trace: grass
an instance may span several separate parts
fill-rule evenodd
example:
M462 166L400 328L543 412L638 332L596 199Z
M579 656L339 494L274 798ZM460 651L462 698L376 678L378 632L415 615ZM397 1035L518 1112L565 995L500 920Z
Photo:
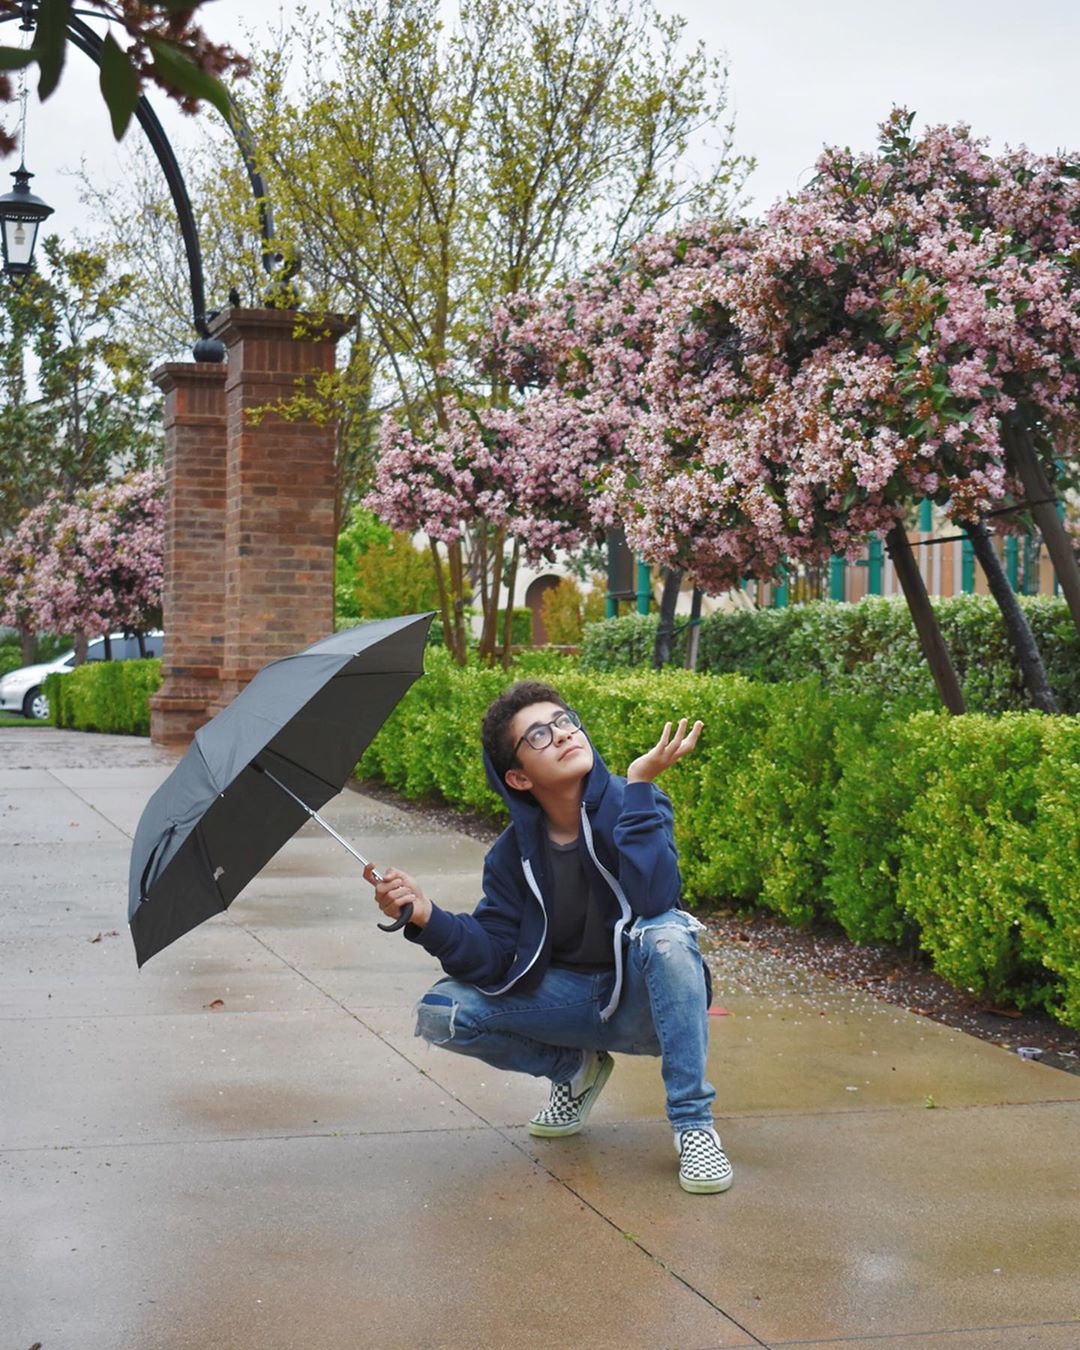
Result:
M46 727L52 725L47 721L39 721L27 718L19 714L0 712L0 728L9 727L29 728L34 727Z

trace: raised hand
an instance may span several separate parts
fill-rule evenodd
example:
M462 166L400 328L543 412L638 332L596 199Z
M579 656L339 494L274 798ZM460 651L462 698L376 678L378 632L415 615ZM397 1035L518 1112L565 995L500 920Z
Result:
M671 722L666 722L662 734L656 745L632 762L627 772L627 782L650 782L671 765L694 749L704 725L699 719L687 734L688 718L681 718L673 736Z

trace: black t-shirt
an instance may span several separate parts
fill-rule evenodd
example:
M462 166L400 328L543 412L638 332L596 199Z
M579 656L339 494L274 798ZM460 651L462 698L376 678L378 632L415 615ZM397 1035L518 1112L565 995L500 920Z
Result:
M601 900L592 892L582 865L578 840L568 844L555 844L545 832L546 867L549 879L549 924L552 942L551 965L592 973L611 969L614 965L612 928Z

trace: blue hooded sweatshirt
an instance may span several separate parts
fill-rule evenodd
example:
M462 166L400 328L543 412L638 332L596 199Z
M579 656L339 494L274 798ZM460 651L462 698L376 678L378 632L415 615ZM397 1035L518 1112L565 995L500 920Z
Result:
M512 820L485 856L482 900L471 914L453 914L433 904L431 916L423 928L408 924L404 934L435 957L448 975L471 984L492 997L512 990L523 994L537 987L549 967L551 956L549 879L545 876L544 813L532 799L509 789L496 773L485 750L484 760L489 782L507 804ZM628 783L624 777L612 775L594 748L594 765L584 780L581 809L582 865L593 893L609 897L608 922L612 936L615 979L612 997L600 1015L606 1022L618 1006L622 986L624 929L638 917L653 917L680 906L681 881L673 835L673 812L669 798L652 783Z

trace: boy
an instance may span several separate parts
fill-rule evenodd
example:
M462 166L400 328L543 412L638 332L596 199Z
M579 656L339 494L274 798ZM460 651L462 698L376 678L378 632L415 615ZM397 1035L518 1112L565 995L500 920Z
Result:
M433 1045L479 1058L495 1067L551 1079L549 1102L528 1123L533 1136L559 1137L579 1132L614 1067L610 1052L659 1055L683 1190L710 1194L728 1189L733 1173L712 1123L713 1088L705 1081L710 981L695 938L701 925L679 907L680 883L670 800L652 784L667 767L693 750L704 724L666 724L658 744L632 762L624 779L610 774L573 712L551 686L525 681L506 690L487 710L481 731L487 777L509 806L511 822L484 859L483 898L472 914L451 914L429 901L406 874L389 867L375 892L381 910L395 918L407 902L414 908L404 934L439 960L447 974L417 1004L417 1034Z

